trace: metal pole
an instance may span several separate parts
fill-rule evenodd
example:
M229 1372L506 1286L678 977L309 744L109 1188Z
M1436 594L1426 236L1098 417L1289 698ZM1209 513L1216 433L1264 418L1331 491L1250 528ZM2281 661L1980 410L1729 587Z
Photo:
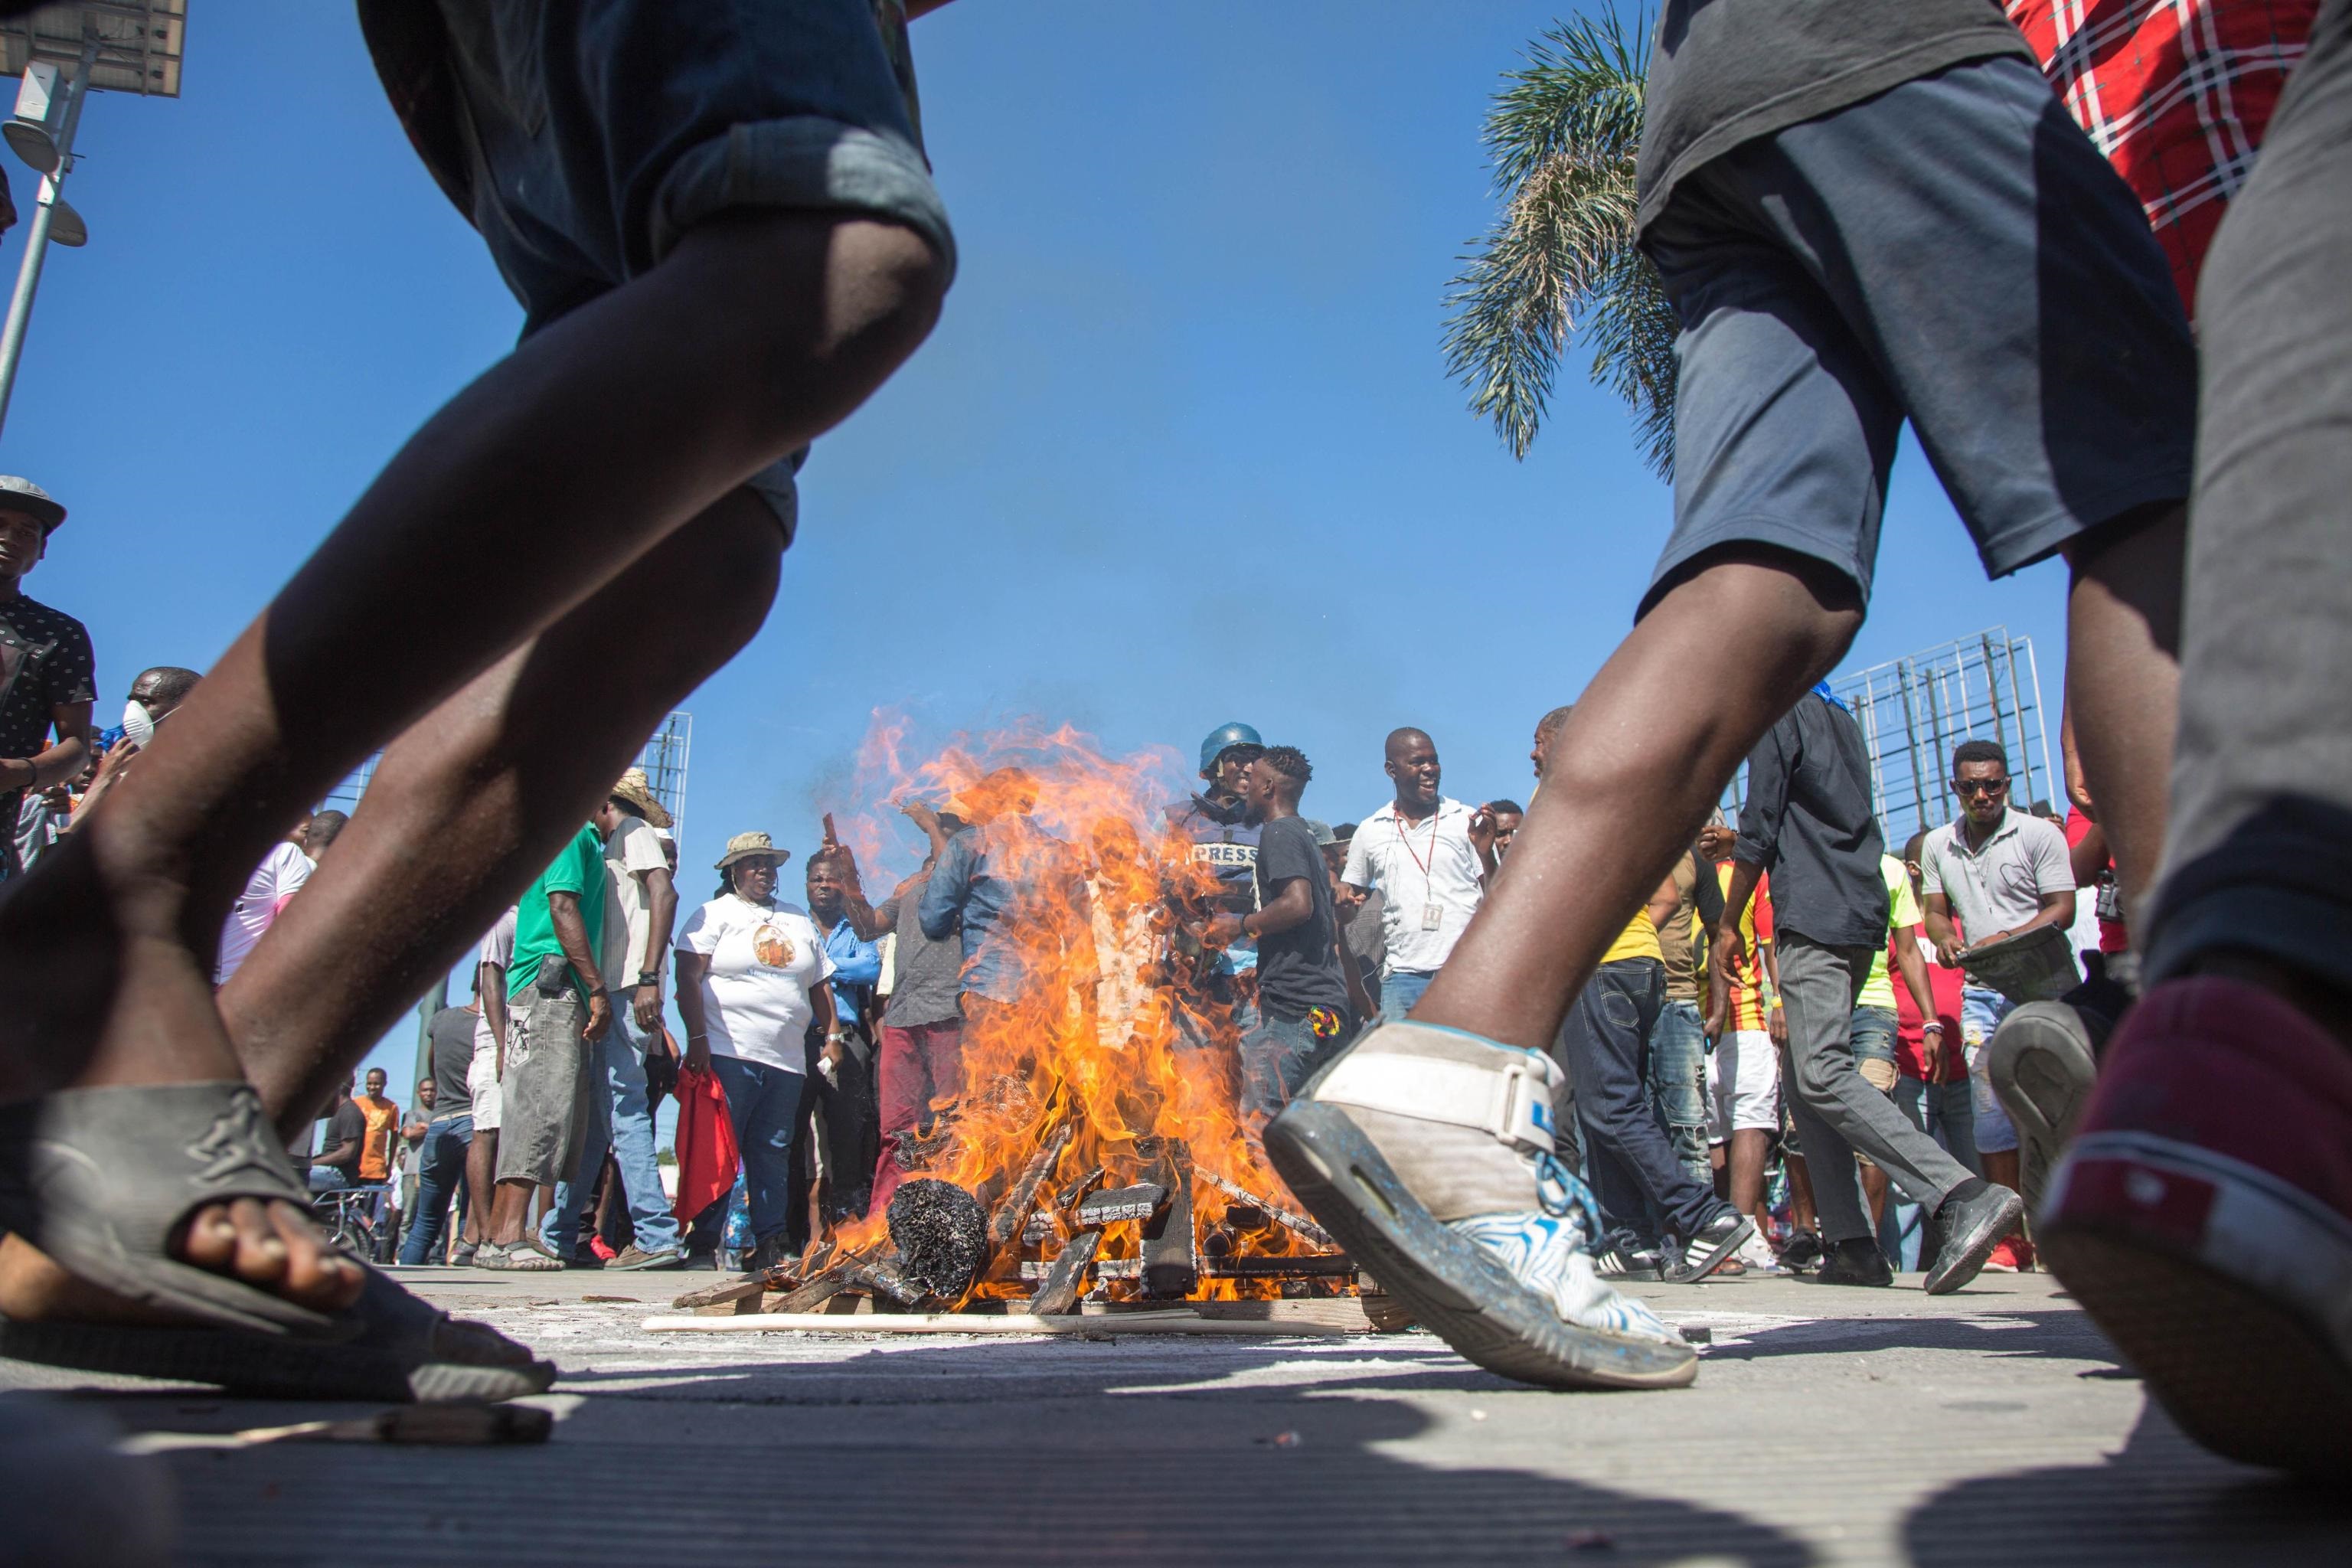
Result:
M1911 763L1912 782L1920 826L1925 827L1930 823L1924 785L1924 775L1919 764L1917 719L1911 685L1912 672L1908 659L1897 661L1898 679L1902 696L1907 754Z
M2029 679L2035 697L2034 710L2042 756L2043 777L2057 792L2060 799L2064 797L2063 779L2052 764L2049 752L2049 727L2046 722L2046 710L2039 682L2038 665L2031 637L2015 639L2010 643L2010 674L2013 703L2017 702L2016 649L2020 642L2024 645L2029 664ZM2021 749L2024 749L2026 742L2022 735L2023 722L2021 718Z
M48 244L55 205L64 178L70 169L70 153L99 46L95 32L86 34L82 51L68 81L66 112L57 141L58 162L56 171L43 177L33 218L27 232L26 247L0 339L0 427L4 427L24 342Z

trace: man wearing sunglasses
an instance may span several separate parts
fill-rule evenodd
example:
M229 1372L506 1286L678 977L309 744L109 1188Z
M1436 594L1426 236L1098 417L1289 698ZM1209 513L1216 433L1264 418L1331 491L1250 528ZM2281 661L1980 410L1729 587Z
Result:
M1985 1047L2002 1020L2021 1003L2054 999L2080 984L2080 973L2062 941L2018 942L2049 927L2063 932L2074 921L2076 887L2063 829L2011 805L2006 752L1998 743L1972 739L1954 749L1951 783L1963 815L1927 836L1922 866L1927 930L1940 962L1965 970L1961 1026L1972 1085L1976 1142L1987 1179L2017 1188L2021 1178L2018 1132L1991 1088ZM1993 1267L2030 1262L2031 1251L2014 1244L1995 1256ZM2000 957L1986 952L2000 943Z

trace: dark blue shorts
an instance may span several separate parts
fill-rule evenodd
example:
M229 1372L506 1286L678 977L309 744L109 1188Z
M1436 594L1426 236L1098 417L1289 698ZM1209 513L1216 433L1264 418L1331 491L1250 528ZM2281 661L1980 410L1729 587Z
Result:
M474 222L527 316L524 337L653 267L696 225L730 209L796 209L860 213L905 224L925 237L952 271L955 244L920 145L902 16L870 0L440 0L454 77L464 103ZM751 480L792 533L797 454Z
M1963 64L1734 149L1687 176L1643 238L1679 318L1675 527L1643 608L1694 555L1730 542L1767 542L1832 564L1870 594L1888 472L1906 417L1972 536L1989 576L2004 576L2131 510L2189 494L2198 374L2187 315L2140 205L2029 63L2003 58Z

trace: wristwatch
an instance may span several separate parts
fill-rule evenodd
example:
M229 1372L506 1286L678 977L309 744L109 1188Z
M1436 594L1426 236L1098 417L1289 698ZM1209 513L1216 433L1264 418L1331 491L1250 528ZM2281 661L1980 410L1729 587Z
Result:
M639 986L657 986L659 983L658 971L640 971L636 982Z

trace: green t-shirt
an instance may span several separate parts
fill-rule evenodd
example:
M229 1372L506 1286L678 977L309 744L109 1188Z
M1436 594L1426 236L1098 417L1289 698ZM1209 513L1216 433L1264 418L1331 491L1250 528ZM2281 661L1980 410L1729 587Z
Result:
M1856 1005L1896 1010L1897 1005L1889 967L1894 931L1922 924L1923 915L1904 862L1895 857L1882 855L1881 868L1888 893L1890 910L1888 943L1876 953L1870 974L1857 996Z
M584 826L518 901L514 949L508 973L509 1000L518 997L537 981L542 960L549 955L562 956L562 950L554 929L547 894L556 891L576 894L592 955L597 952L602 942L606 898L606 874L602 837L593 824ZM585 1001L588 990L574 973L572 982Z

